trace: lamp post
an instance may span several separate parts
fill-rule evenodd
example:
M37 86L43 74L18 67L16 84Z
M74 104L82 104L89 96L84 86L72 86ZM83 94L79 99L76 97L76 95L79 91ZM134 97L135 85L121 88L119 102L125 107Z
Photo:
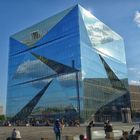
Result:
M76 70L75 74L76 82L76 86L77 100L77 104L78 116L79 122L80 120L80 100L79 87L78 73L78 70ZM72 60L72 66L75 70L75 62L76 61Z

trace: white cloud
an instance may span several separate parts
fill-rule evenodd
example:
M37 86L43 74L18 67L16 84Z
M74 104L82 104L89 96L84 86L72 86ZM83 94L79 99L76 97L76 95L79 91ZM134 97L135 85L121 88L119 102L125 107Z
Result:
M129 71L136 71L137 69L133 67L128 68Z
M136 80L132 80L128 82L130 83L128 84L136 85L140 85L140 81Z
M134 20L136 23L139 28L140 26L140 12L138 11L136 11L135 15Z
M112 42L112 41L120 39L120 37L115 33L111 30L105 25L99 21L97 21L93 24L90 23L86 24L87 31L88 29L89 37L90 39L92 44L95 46L102 44L109 43L107 42Z
M139 77L140 79L139 75L140 77L140 69L135 67L131 67L129 68L128 69L130 73L131 71L131 74L134 73L138 79Z
M36 78L37 77L46 76L50 74L51 73L52 73L51 69L47 68L49 67L43 63L39 60L28 60L18 66L17 70L13 78L15 79L20 78L23 76L24 77L32 77Z

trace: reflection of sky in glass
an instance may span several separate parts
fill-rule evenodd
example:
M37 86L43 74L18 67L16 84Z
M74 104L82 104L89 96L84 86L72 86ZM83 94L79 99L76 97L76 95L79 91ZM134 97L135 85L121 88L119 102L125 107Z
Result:
M89 34L89 39L90 37L91 42L93 45L94 46L110 42L114 40L118 40L122 38L121 37L110 29L104 24L101 22L91 14L89 14L91 13L85 10L86 9L81 8L81 13L82 11L83 20L87 23L85 24L87 29L87 30Z
M11 68L13 68L12 73L10 69L9 74L9 85L13 85L19 83L25 82L31 80L42 77L44 77L55 74L56 73L45 64L39 60L37 60L30 54L29 53L15 57L10 58ZM22 57L22 61L21 59Z
M39 60L31 60L33 61L28 60L27 61L23 63L20 65L19 66L17 70L14 78L19 78L17 77L21 78L21 76L26 76L24 75L35 78L37 77L46 76L53 74L54 74L53 70L52 70L46 65Z
M76 9L71 12L67 17L61 20L63 16L67 15L70 9L65 13L58 15L61 17L53 17L48 24L47 20L46 20L27 29L22 32L16 34L11 37L15 38L10 42L12 50L11 53L12 54L9 60L9 77L7 102L8 114L13 115L26 105L48 82L51 78L53 81L40 100L36 106L34 111L44 108L51 107L64 108L70 106L74 107L77 111L77 95L76 78L75 73L72 73L64 75L58 75L58 77L51 77L57 73L48 66L32 55L32 52L36 54L63 64L72 67L74 62L74 67L80 70L78 75L79 79L80 107L83 114L96 112L100 107L114 100L123 94L123 93L112 88L110 90L111 84L110 79L109 79L104 65L102 61L99 56L100 53L105 61L120 80L127 77L126 73L124 46L122 38L97 19L89 12L81 8L79 19L78 18ZM33 31L37 31L40 33L42 33L40 37L47 32L46 39L45 37L38 42L39 46L31 49L28 51L28 46L23 45L24 42L27 45L32 46L40 38L38 38L32 42L31 34ZM46 44L43 43L49 38L54 40ZM54 38L58 33L62 36L56 40ZM105 89L100 87L105 83L106 85ZM52 21L57 19L57 21L52 25ZM59 21L58 27L54 25ZM51 28L54 26L54 29L52 32ZM47 76L51 76L49 80ZM85 84L83 80L87 80ZM18 41L22 42L23 43L18 43ZM16 42L14 39L18 40ZM51 32L47 31L51 30Z
M32 87L32 83L30 84L31 83L27 84L26 84L18 86L8 87L8 93L9 93L11 94L7 94L7 99L9 102L7 104L7 115L13 115L21 110L35 95L40 91L43 86L39 87L41 88L37 88L33 86Z
M45 20L38 23L28 28L13 35L12 34L12 38L13 38L19 41L19 42L23 42L22 43L32 47L34 43L35 43L40 39L54 27L66 14L68 14L73 7L70 8L61 12L57 14L57 16L55 15L49 18L45 19Z
M104 54L108 56L110 56L124 63L126 63L124 50L124 46L122 38L116 33L113 31L103 23L100 21L89 12L82 8L80 8L81 10L83 21L84 19L85 26L87 30L88 35L92 45L92 47L96 48L99 52L99 53Z
M101 54L103 56L111 59L115 59L115 61L120 62L126 64L125 54L124 45L123 41L121 40L118 40L104 44L100 44L102 45L95 46L97 53Z

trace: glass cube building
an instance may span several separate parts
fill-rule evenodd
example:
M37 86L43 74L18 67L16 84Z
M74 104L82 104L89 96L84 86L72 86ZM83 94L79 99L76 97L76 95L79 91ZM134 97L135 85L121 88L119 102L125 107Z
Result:
M126 64L125 51L123 39L122 37L113 31L89 12L79 5L76 5L59 13L49 18L26 29L15 34L10 37L9 65L8 78L7 103L6 115L14 120L25 120L29 118L48 118L52 119L57 118L64 118L67 120L70 118L74 120L79 119L85 122L91 119L98 121L102 121L106 119L109 119L113 121L121 121L121 108L128 107L130 106L128 87L127 69Z

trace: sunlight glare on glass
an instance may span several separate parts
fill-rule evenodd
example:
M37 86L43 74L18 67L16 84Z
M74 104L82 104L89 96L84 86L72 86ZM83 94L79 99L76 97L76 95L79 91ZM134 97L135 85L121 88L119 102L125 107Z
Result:
M104 49L105 48L98 48L98 49L100 52L109 56L112 56L110 52L109 51Z
M84 9L83 11L85 15L85 16L89 17L93 17L93 16L90 11L88 11Z

